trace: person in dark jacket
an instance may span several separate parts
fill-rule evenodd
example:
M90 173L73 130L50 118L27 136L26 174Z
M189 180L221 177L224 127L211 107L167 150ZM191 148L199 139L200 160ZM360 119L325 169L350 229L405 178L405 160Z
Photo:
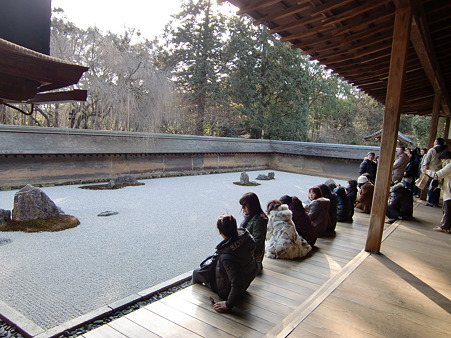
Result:
M392 223L401 218L403 219L412 217L413 211L413 193L408 189L401 183L399 183L394 185L391 189L390 194L390 200L388 204L386 214L387 218L386 223Z
M302 202L295 196L284 195L280 199L281 202L288 205L289 208L292 212L292 219L298 234L307 241L309 245L313 247L318 237L316 228L313 225L308 214L305 209Z
M409 157L409 161L407 164L402 182L406 187L407 188L413 192L414 190L415 185L415 181L418 176L419 169L420 165L420 160L416 149L413 149L408 153Z
M364 173L368 173L370 176L370 180L375 183L377 169L377 165L375 161L375 153L373 152L368 152L367 156L364 159L360 165L359 170L359 176L363 175Z
M350 204L350 209L348 217L348 221L351 222L353 221L354 209L355 202L357 197L358 190L357 189L357 181L355 180L349 180L346 189L346 196Z
M256 246L255 252L254 256L259 266L259 272L260 274L263 268L262 263L265 251L265 244L267 229L268 218L262 209L258 196L254 192L250 192L243 195L239 201L240 205L242 206L242 210L244 214L244 219L240 226L240 227L248 230L255 240Z
M329 208L329 224L327 228L326 232L330 233L334 233L337 221L337 198L336 194L332 192L326 184L321 184L317 186L320 188L323 197L327 199L329 199L330 203Z
M237 229L237 224L235 218L231 215L221 215L217 221L217 227L220 234L224 239L216 247L217 261L215 271L214 280L206 280L204 275L199 272L200 268L193 271L193 283L204 284L216 292L223 301L216 301L212 299L214 309L219 312L227 311L233 308L241 298L257 274L258 270L258 266L254 257L255 243L252 237L246 229Z
M346 191L344 187L339 186L334 189L334 193L336 194L337 198L337 221L342 222L349 222L349 217L351 206L349 201L346 195Z
M330 210L330 200L322 196L321 190L318 186L310 187L308 196L310 201L311 201L306 208L306 210L313 225L316 228L318 237L328 236L327 229L330 223L329 208Z

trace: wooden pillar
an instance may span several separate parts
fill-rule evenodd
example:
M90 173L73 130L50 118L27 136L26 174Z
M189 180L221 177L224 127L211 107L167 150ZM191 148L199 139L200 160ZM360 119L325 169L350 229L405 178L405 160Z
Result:
M389 191L391 180L391 175L394 159L399 124L405 72L412 17L412 11L410 6L402 7L396 9L392 46L389 75L383 123L383 128L380 157L377 173L369 226L365 250L375 253L380 251Z
M434 145L435 140L437 137L437 131L439 115L441 105L441 101L442 97L441 92L436 92L434 98L431 123L430 132L428 143L428 148L432 148Z

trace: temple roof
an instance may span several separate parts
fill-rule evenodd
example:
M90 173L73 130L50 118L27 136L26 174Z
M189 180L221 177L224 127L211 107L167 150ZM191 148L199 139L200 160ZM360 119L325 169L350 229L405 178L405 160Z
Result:
M0 38L0 102L34 102L38 102L40 93L67 87L77 83L81 77L89 68L64 61L26 48Z

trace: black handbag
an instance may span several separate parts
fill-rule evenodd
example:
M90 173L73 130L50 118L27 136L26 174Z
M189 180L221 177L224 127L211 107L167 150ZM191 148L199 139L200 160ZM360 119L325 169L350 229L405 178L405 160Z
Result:
M194 272L195 276L195 282L199 283L204 283L208 285L216 285L216 280L215 282L216 276L216 268L219 257L217 254L212 254L214 255L209 256L203 261L200 264L200 268L195 270Z
M429 190L434 191L438 188L439 184L439 180L437 180L433 179L430 184Z

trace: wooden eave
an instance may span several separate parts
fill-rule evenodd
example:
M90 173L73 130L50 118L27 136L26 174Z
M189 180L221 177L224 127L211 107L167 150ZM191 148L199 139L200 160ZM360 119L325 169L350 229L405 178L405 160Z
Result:
M12 43L0 38L0 102L32 102L38 93L58 89L77 84L81 77L89 68L82 66L65 62L59 59L42 54ZM65 95L59 94L59 98ZM69 94L66 99L73 95ZM75 97L79 96L79 92Z
M440 116L451 116L451 105L449 88L451 87L451 1L447 0L327 0L259 0L227 0L239 8L238 14L247 14L253 18L256 24L265 24L271 34L278 34L282 41L290 42L293 48L300 48L302 54L306 54L347 81L353 84L380 102L385 104L389 72L393 29L396 7L410 5L413 11L410 40L410 46L408 51L403 103L400 112L406 114L431 115L435 93L442 94Z

